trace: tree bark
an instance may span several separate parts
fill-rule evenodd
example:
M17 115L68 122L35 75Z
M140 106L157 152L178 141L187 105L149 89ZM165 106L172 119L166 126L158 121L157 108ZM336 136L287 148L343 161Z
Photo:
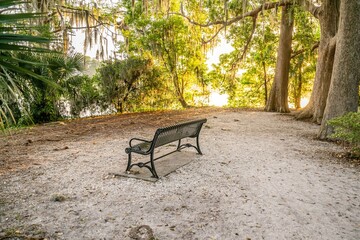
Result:
M321 30L321 34L316 69L316 73L312 93L308 105L298 114L297 118L302 119L309 118L320 125L325 108L330 85L333 66L334 61L335 47L334 40L332 40L335 36L338 28L339 10L339 0L324 0L319 11L317 11Z
M178 74L176 72L172 72L172 76L173 82L175 88L175 92L178 99L183 108L188 108L189 106L186 101L183 95L182 87L181 89L179 85L179 81ZM174 71L176 71L175 69Z
M264 73L263 77L264 81L264 101L266 107L268 96L267 80L267 76L266 65L265 61L262 62L263 69L263 73Z
M294 86L294 102L296 110L301 108L301 104L302 88L302 68L303 60L299 60L301 61L297 70L298 72Z
M291 50L293 27L293 20L292 11L290 10L291 6L283 6L282 9L282 15L280 33L280 38L276 65L275 76L265 110L267 111L286 112L290 112L288 105L288 90L289 74L291 55Z
M359 1L347 0L342 0L340 7L340 17L339 28L337 36L336 49L333 71L329 93L327 100L325 111L320 130L319 137L323 139L329 136L334 131L331 127L327 125L327 121L331 119L345 114L348 112L357 112L358 110L359 89L360 69L359 64L360 66L360 23L359 19L360 5Z

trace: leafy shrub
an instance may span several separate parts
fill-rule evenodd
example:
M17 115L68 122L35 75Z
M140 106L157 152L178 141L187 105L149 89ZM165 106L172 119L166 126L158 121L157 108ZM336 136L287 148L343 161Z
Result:
M153 63L151 59L134 56L129 56L128 58L121 60L110 60L103 62L102 66L97 69L97 77L101 80L100 87L101 87L106 100L110 105L114 105L117 112L130 111L135 111L142 106L149 96L151 102L151 97L154 90L158 91L161 95L163 89L159 80L160 75ZM146 101L145 105L147 105Z
M346 142L350 143L352 146L352 150L356 155L360 155L360 112L350 112L342 116L332 119L328 121L328 124L333 127L335 132L330 137L335 139L339 139Z

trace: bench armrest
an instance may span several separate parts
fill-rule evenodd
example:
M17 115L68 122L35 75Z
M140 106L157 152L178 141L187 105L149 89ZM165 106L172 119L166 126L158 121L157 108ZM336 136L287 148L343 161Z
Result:
M135 146L131 143L134 141L137 141L150 143L153 141L150 141L138 138L132 138L129 142L129 146L131 147Z

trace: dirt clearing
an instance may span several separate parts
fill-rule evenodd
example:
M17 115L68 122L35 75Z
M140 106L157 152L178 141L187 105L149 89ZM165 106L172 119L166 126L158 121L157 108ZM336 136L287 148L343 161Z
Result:
M291 116L257 111L228 110L219 108L200 108L181 111L169 111L129 114L60 122L42 125L0 137L0 239L203 239L343 239L352 240L360 239L360 173L358 164L338 160L332 155L344 151L340 146L315 139L319 126L310 123L295 121ZM152 137L157 127L204 117L208 119L200 134L200 145L204 155L195 157L190 163L154 183L125 177L115 177L110 173L125 172L127 156L124 151L131 137Z

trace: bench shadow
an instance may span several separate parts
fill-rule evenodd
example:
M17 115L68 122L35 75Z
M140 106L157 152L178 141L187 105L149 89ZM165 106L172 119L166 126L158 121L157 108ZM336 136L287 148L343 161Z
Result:
M197 160L202 156L190 149L188 150L183 150L180 152L176 152L172 154L157 160L156 163L156 169L159 179L153 177L150 171L146 168L141 168L134 166L129 173L124 171L119 173L110 173L115 177L125 177L139 179L152 182L155 182L182 167L188 164L193 161ZM148 156L143 156L133 161L148 161ZM160 151L155 154L164 154Z

